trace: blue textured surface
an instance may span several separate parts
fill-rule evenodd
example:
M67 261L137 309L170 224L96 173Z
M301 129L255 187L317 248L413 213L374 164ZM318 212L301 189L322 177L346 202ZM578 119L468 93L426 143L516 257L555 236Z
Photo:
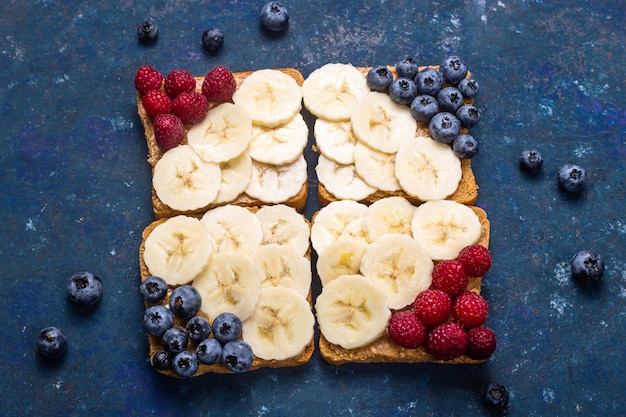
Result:
M624 1L402 1L330 2L286 1L292 16L287 34L270 38L259 29L258 12L263 2L139 1L3 1L0 5L0 122L2 137L0 190L2 279L1 283L0 414L7 416L38 415L91 415L286 416L290 415L365 416L444 416L489 415L479 400L485 385L494 379L505 384L511 393L508 416L625 416L624 386L626 319L626 211L624 175L626 171L625 8ZM187 381L164 378L152 370L147 359L148 343L139 323L143 307L139 292L138 250L142 229L151 222L150 174L142 128L136 115L133 75L139 65L151 64L164 73L179 67L200 75L219 63L238 71L293 66L306 75L326 62L349 62L355 65L391 63L411 54L421 63L437 63L450 52L462 55L483 89L476 100L484 119L473 131L482 148L473 165L480 188L478 204L487 210L491 221L494 264L482 287L491 309L488 321L499 337L499 349L486 364L478 366L404 365L327 365L316 352L308 365L294 369L261 370L243 375L208 375ZM82 268L100 275L106 289L98 309L87 316L72 309L65 292L65 279ZM584 247L603 253L607 264L604 286L591 293L569 280L569 258ZM34 353L39 330L49 324L62 327L69 338L69 352L60 364L48 367ZM590 173L588 188L580 199L567 199L556 187L557 167L566 162L582 163ZM536 146L545 157L544 172L535 179L521 174L516 163L520 150ZM215 56L204 54L200 42L201 32L212 25L222 28L226 38L223 50ZM147 48L136 41L136 26L150 15L158 22L162 33L156 44ZM307 216L318 208L313 179Z

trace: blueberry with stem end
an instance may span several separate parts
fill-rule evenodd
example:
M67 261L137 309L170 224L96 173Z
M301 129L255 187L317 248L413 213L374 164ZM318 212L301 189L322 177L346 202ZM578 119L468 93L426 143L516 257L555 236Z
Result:
M143 326L145 331L150 335L158 337L162 336L168 328L169 329L173 324L174 320L174 316L169 309L161 305L156 305L150 307L145 310L143 318Z
M140 41L146 44L152 43L156 41L159 33L159 29L156 23L152 21L145 21L138 26L138 37Z
M431 96L436 96L441 89L444 83L444 79L443 74L439 71L431 67L427 67L418 72L415 77L415 81L418 92L418 94L430 95Z
M538 150L534 149L529 149L521 152L519 156L519 164L521 169L526 172L530 174L537 174L541 169L543 164L543 160L542 156Z
M96 304L100 299L103 288L102 282L98 276L86 271L82 271L73 275L68 279L67 286L67 290L70 300L77 305L89 306Z
M460 122L456 117L456 116L448 112L440 112L432 117L429 123L429 132L431 136L435 141L448 144L453 142L455 138L459 135L461 126Z
M572 278L582 283L596 283L600 282L603 276L605 268L603 257L597 252L589 250L582 250L575 254L570 261L571 273Z
M282 31L287 27L289 20L289 14L285 5L276 1L272 1L265 4L261 9L260 18L261 25L267 30L271 32L278 32Z
M439 113L439 106L436 99L429 95L418 95L411 103L410 108L411 115L418 121L425 122L429 122L433 116Z
M188 378L193 376L197 371L199 367L199 361L196 353L188 350L183 350L175 355L172 361L172 369L177 376L184 378Z
M224 34L220 29L216 28L210 28L203 32L201 40L204 48L210 52L215 52L223 46L224 42Z
M579 165L575 164L564 164L559 170L557 177L557 181L560 189L568 193L575 194L579 193L584 189L586 182L586 170Z
M233 340L225 344L222 351L222 361L229 370L238 373L247 371L251 366L254 359L254 355L251 346L242 340Z
M406 58L396 64L396 72L399 78L407 78L413 80L418 72L418 65L414 59L410 57L406 57Z
M407 105L411 103L417 95L417 90L414 81L410 79L406 78L398 78L392 82L389 87L389 95L392 100L398 104Z
M202 300L200 294L197 289L190 285L183 285L174 289L170 295L169 306L172 313L177 316L183 318L190 318L196 315L200 308Z
M509 395L507 388L503 385L498 383L490 383L487 388L485 393L483 397L483 401L487 407L495 409L500 409L505 408L508 403Z
M225 344L230 341L236 339L241 335L242 329L242 321L233 313L226 312L220 314L213 320L212 329L214 337L221 343Z
M39 354L46 358L53 359L58 359L66 353L68 345L66 337L62 331L59 328L51 326L45 328L40 331L37 347Z
M147 303L156 303L164 299L167 293L168 288L167 284L165 280L159 277L155 276L150 276L141 283L139 288L142 295L144 299Z
M477 154L479 150L478 143L474 137L468 134L460 134L454 139L452 148L455 155L460 159L471 159Z
M368 86L370 90L380 92L388 92L389 87L393 80L393 75L389 68L383 65L378 65L370 69L366 77L366 81Z
M222 353L222 346L219 341L213 338L207 338L198 344L196 350L197 355L200 362L204 364L211 365L216 363L220 360Z

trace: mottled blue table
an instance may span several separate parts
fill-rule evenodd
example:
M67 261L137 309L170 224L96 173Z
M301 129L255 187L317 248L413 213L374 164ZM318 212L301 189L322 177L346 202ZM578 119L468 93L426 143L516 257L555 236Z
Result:
M624 1L402 1L330 2L287 1L292 18L286 35L268 37L258 25L259 2L29 0L0 3L0 123L2 139L0 190L2 272L0 302L0 413L4 416L43 415L88 415L289 416L293 415L362 416L450 416L489 415L479 399L487 383L498 380L510 390L509 416L625 416L624 384L626 320L626 212L624 175L626 171L625 8ZM165 73L179 67L201 75L218 63L237 71L294 66L305 75L328 61L358 64L393 63L409 54L422 63L436 63L452 52L463 56L483 89L476 102L483 111L482 123L472 131L480 142L480 152L472 162L480 189L478 204L487 210L491 221L494 265L484 280L483 293L490 303L489 324L499 336L499 348L488 362L480 366L424 365L327 365L316 352L308 365L293 369L261 370L241 375L208 375L192 380L169 379L156 373L148 363L147 341L140 323L143 306L139 293L138 249L143 228L153 220L150 202L150 174L142 128L136 114L133 76L138 66L149 63ZM75 310L66 299L65 278L83 268L100 275L106 291L99 307L88 315ZM607 266L603 285L593 292L580 287L569 278L569 259L577 250L590 248L603 253ZM53 367L42 362L34 351L39 330L48 325L61 326L71 340L65 360ZM577 162L589 169L589 185L580 199L567 198L557 188L555 177L560 164ZM534 179L520 173L516 162L520 150L536 146L545 157L543 173ZM221 27L227 37L222 51L214 57L203 52L199 37L209 26ZM145 47L136 40L136 26L150 16L161 28L158 43ZM305 213L310 216L318 207L313 174Z

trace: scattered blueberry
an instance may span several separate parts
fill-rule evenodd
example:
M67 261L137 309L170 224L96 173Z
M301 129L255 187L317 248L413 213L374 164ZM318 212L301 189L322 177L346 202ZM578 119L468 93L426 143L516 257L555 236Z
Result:
M188 350L185 350L180 352L175 355L172 361L172 369L177 376L184 378L188 378L194 375L197 371L199 367L199 361L196 353Z
M283 30L287 27L289 20L289 14L285 5L276 1L272 1L267 3L262 7L260 15L260 20L263 27L267 30L274 32L278 32Z
M211 365L216 363L220 360L222 353L222 346L219 341L213 338L207 338L198 344L196 350L199 361L204 364Z
M473 98L478 95L479 91L480 91L479 84L475 79L471 78L464 78L459 82L457 87L464 97L469 98Z
M601 280L605 269L603 258L600 254L594 251L586 250L582 250L575 254L571 260L571 274L574 279L584 283L596 283Z
M453 87L444 87L438 92L436 97L441 111L449 112L454 114L464 103L463 95L461 93L457 88Z
M487 388L483 398L483 402L490 408L502 408L506 407L509 397L508 391L504 385L497 383L490 383Z
M202 37L202 43L204 48L211 52L214 52L218 50L223 46L224 40L224 34L220 29L216 28L210 28L203 32Z
M147 303L156 303L164 299L167 293L168 288L167 284L165 280L159 277L155 276L150 276L141 283L139 288L142 295L144 299Z
M433 116L439 112L439 106L436 99L434 97L427 95L418 95L411 103L410 108L411 114L416 121L426 122L430 121Z
M68 280L67 285L67 289L70 300L76 304L88 306L93 305L98 302L101 296L103 288L100 278L89 272L84 271L72 275Z
M155 305L147 308L144 313L143 322L143 327L147 333L153 336L161 336L173 325L174 317L170 310L161 305Z
M228 312L219 314L214 320L212 327L213 335L220 343L225 344L230 341L236 339L241 335L242 327L242 322L236 315Z
M471 105L462 105L456 112L456 116L460 121L462 126L467 128L471 128L475 126L479 123L481 118L481 114L479 110L475 107Z
M368 73L366 79L368 87L373 91L382 92L387 92L391 83L393 80L393 75L391 71L388 67L381 65L372 68Z
M171 357L171 353L165 350L160 350L155 353L152 357L151 362L155 369L161 370L165 370L170 368L172 363Z
M174 315L184 318L191 318L197 314L201 305L201 295L195 288L190 285L182 285L173 290L170 296L169 303L170 309Z
M478 152L479 148L478 143L474 137L468 134L459 134L455 140L454 138L452 149L456 156L461 159L470 159L475 156Z
M413 80L418 72L418 65L413 58L407 57L401 61L396 64L396 72L399 78L407 78Z
M56 327L46 327L40 331L40 333L37 346L39 354L47 358L53 359L57 359L61 357L66 353L68 345L66 337L60 329Z
M183 330L176 327L172 327L167 329L162 336L163 343L168 351L175 353L181 352L187 347L188 343L187 333Z
M139 25L138 30L138 37L141 42L146 43L151 43L156 41L159 33L159 29L155 22L151 21L146 21Z
M451 144L459 134L461 125L458 119L452 114L448 112L440 112L432 117L429 124L429 131L432 138L437 141L443 143Z
M458 84L461 80L467 76L468 69L466 65L462 59L458 56L448 56L441 64L440 67L440 71L442 72L444 79L453 84Z
M578 193L584 188L586 181L586 173L585 169L578 165L574 164L564 164L559 170L557 177L559 187L564 191L570 193Z
M429 95L435 97L442 87L444 82L443 74L439 71L433 68L427 67L418 72L415 77L415 81L418 93L419 94Z
M410 79L406 78L398 78L391 83L389 87L389 95L392 100L398 104L407 105L411 103L417 95L417 90L414 81Z
M211 330L211 325L208 320L203 317L199 316L194 316L187 322L186 326L186 330L188 335L191 340L195 342L199 342L205 339L210 336Z
M519 158L519 165L522 170L531 174L536 174L541 170L543 163L543 159L539 151L535 149L529 149L521 152Z
M222 352L222 361L226 366L230 370L237 373L246 371L251 367L254 357L252 350L249 344L248 344L242 340L232 340L224 345Z

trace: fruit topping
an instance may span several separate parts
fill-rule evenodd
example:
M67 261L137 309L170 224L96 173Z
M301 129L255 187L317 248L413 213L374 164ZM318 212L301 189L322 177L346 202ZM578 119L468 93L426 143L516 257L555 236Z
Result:
M175 355L172 361L172 369L178 377L187 378L193 376L197 371L199 367L199 361L196 353L188 350L183 350Z
M482 326L473 328L468 331L469 342L467 352L467 354L470 358L478 360L484 360L491 356L495 350L497 346L496 336L492 329Z
M216 363L220 361L222 353L222 346L219 341L213 338L206 338L200 342L197 346L196 351L198 358L200 362L207 365L211 365Z
M455 115L449 112L441 112L434 115L429 122L429 133L433 139L439 142L448 144L453 142L455 138L459 135L461 126L460 122Z
M582 250L575 254L572 258L570 263L571 267L571 274L572 278L582 283L598 283L602 278L605 268L603 257L597 252L589 250Z
M543 164L543 160L542 156L538 150L534 149L529 149L521 152L519 156L519 165L522 170L530 174L534 174L538 173L541 169Z
M194 91L181 92L173 101L171 107L171 111L175 116L179 117L184 124L194 124L203 120L208 110L208 103L204 95L201 94Z
M458 83L457 87L464 97L469 98L473 98L477 96L480 90L478 81L472 78L464 78Z
M153 367L159 370L165 370L170 368L172 364L172 357L171 353L166 350L159 350L152 356L151 361Z
M103 289L102 283L99 277L89 272L83 271L73 275L68 279L67 286L67 290L70 300L74 303L81 305L88 306L96 304L100 299Z
M226 66L216 66L207 73L202 85L202 93L209 102L231 102L233 94L236 90L236 82L232 73Z
M392 340L397 344L405 348L414 349L420 346L424 343L426 336L426 329L417 316L413 311L400 311L392 314L388 324L388 333Z
M488 305L485 299L480 294L470 291L465 291L456 298L453 308L453 316L461 325L468 329L474 328L483 325L488 315Z
M429 122L433 116L439 112L439 106L437 101L434 97L429 95L422 94L415 97L410 106L411 115L418 121L425 122Z
M212 327L213 335L220 343L225 344L240 337L242 330L242 321L234 314L226 312L220 314L214 319Z
M222 361L227 368L232 371L238 373L243 372L249 369L253 363L254 355L252 349L249 344L242 340L231 340L224 345L222 351Z
M411 103L417 95L417 90L414 81L408 78L404 78L400 77L402 78L398 78L391 83L389 87L389 95L393 101L399 104L407 105Z
M289 20L289 14L285 5L280 2L272 1L265 4L262 8L260 14L260 20L262 27L271 32L279 32L283 30L287 27Z
M452 322L447 322L431 330L427 339L427 351L437 359L446 361L460 357L466 352L468 345L468 337L466 332L459 324Z
M560 188L564 191L570 193L578 193L582 191L586 183L586 170L579 165L573 164L564 164L559 170L557 177L557 181Z
M454 140L452 144L452 148L455 155L460 159L471 159L478 153L479 149L478 143L474 137L468 134L460 134Z
M434 96L436 96L443 86L444 80L443 74L440 71L433 68L427 67L418 72L415 77L415 81L418 93L419 94Z
M156 276L150 276L141 283L139 288L145 302L150 303L156 303L164 299L167 293L168 288L167 284L164 279Z
M170 295L169 304L170 311L176 316L184 318L191 318L195 316L200 309L202 299L200 294L197 289L190 285L183 285L174 289Z
M456 116L461 123L461 127L471 128L475 126L480 122L481 114L479 110L475 107L471 105L462 105L456 112Z
M482 277L488 272L492 264L492 257L490 251L482 245L474 244L476 245L471 245L464 248L460 251L457 259L462 264L465 271L468 276L477 277Z
M156 90L160 89L163 82L163 77L161 73L157 70L149 66L145 65L138 68L134 80L135 86L137 91L142 95L152 90Z
M459 108L463 105L464 101L461 93L458 89L454 87L449 86L443 88L437 93L436 97L441 111L448 112L455 114Z
M200 342L209 337L211 333L211 325L207 319L201 316L194 316L187 322L186 327L186 331L188 336L191 341L196 342Z
M465 291L468 281L466 273L461 262L455 259L456 260L443 260L434 266L432 274L432 287L444 291L453 299Z
M386 92L389 90L389 87L393 80L393 75L390 69L386 66L382 65L378 65L371 68L368 72L366 79L367 85L371 91Z
M149 90L142 98L142 104L148 116L153 119L160 114L168 114L171 110L172 102L169 96L164 92L160 90Z
M158 39L159 29L156 23L152 21L146 21L138 26L137 34L140 41L147 44L155 42Z
M187 333L183 330L179 328L175 327L171 327L165 331L165 332L162 336L162 340L165 346L168 351L174 353L178 353L182 351L187 347L188 343Z
M224 40L224 34L220 29L216 28L210 28L203 32L201 39L203 47L210 52L215 52L219 50L223 46Z
M162 305L155 305L147 308L144 313L143 320L143 326L145 331L150 335L158 337L162 336L168 329L172 327L174 320L174 316L169 309Z
M415 77L418 71L418 66L414 59L409 56L396 64L396 71L399 77L414 80Z
M467 76L468 69L461 57L452 55L448 57L442 62L440 66L440 70L445 80L452 84L457 84Z
M437 289L429 289L417 295L414 305L414 309L415 313L422 323L427 327L435 327L447 321L452 311L452 301L449 295L444 291Z
M189 71L178 69L173 69L165 78L163 86L166 93L171 99L174 99L183 92L190 92L195 90L196 86L196 81L193 75Z
M57 359L61 357L66 353L68 345L67 340L63 332L58 327L46 327L40 331L37 347L39 354L47 358L53 359Z
M487 388L485 393L483 399L484 404L490 408L504 408L508 403L509 398L509 394L507 389L504 385L497 383L490 383Z
M177 117L171 114L162 114L156 116L153 123L154 129L155 139L160 148L164 151L166 151L180 145L183 139L185 134L183 122Z

